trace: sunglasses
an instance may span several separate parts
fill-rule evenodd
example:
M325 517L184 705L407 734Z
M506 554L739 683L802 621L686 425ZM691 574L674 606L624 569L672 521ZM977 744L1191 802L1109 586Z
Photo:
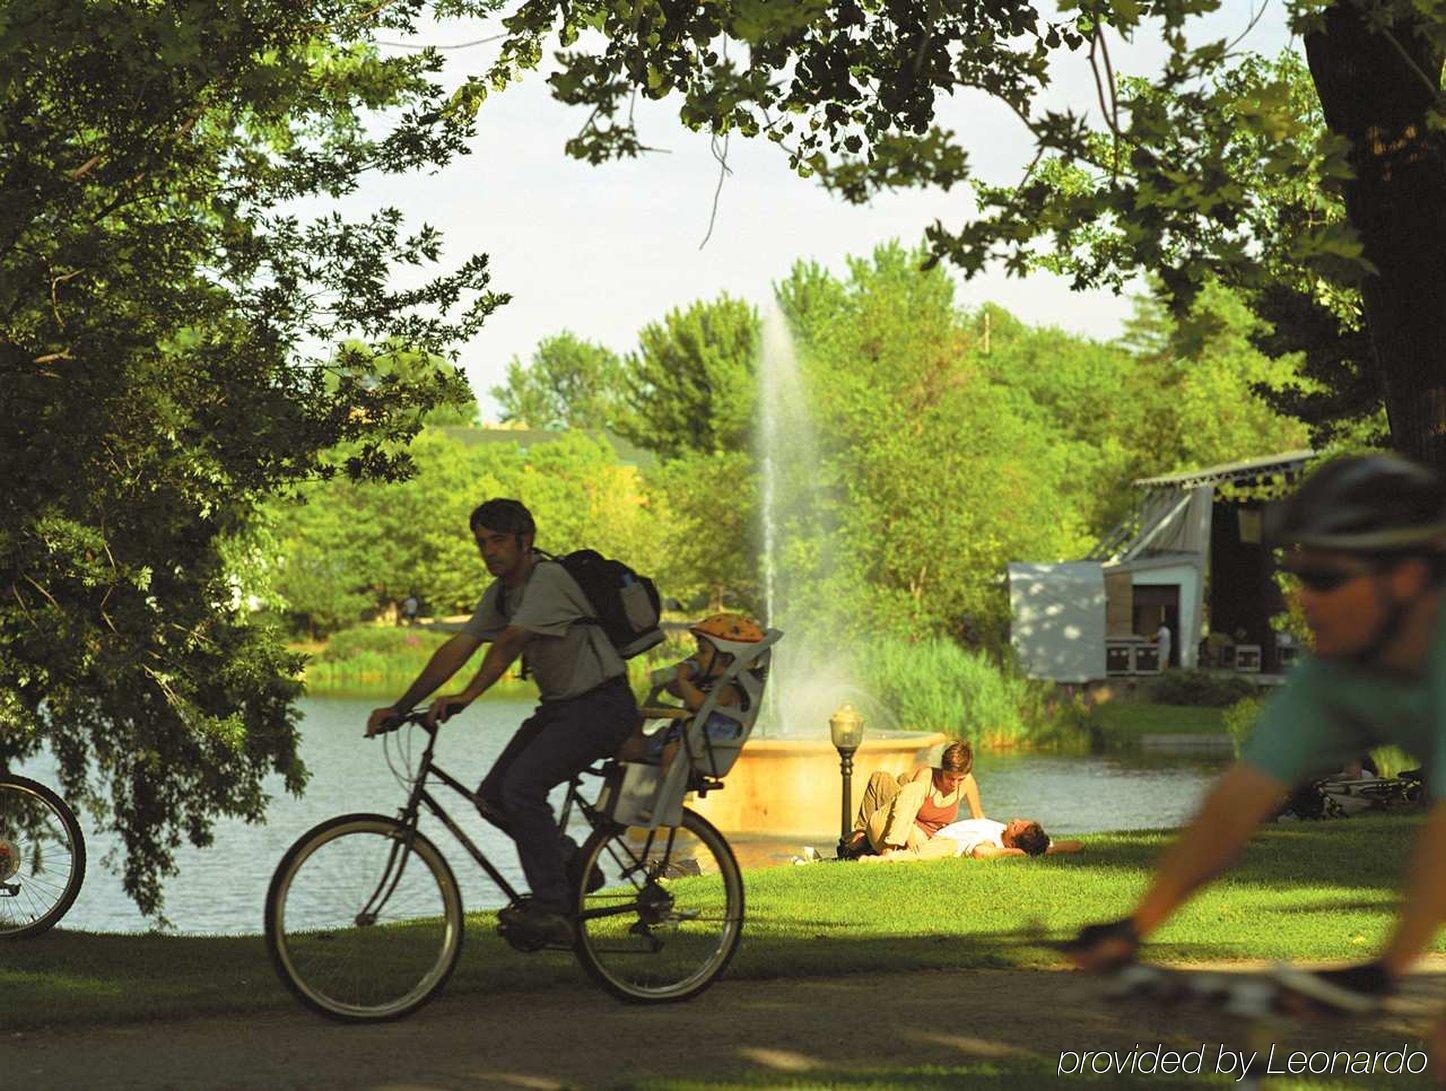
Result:
M1378 571L1373 567L1349 568L1329 567L1289 567L1284 570L1297 579L1305 589L1315 592L1330 592L1357 578Z

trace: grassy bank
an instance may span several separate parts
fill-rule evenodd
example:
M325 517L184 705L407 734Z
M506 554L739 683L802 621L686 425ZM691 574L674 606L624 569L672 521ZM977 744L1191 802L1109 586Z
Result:
M1054 965L1056 956L1031 944L1020 933L1034 925L1061 936L1091 921L1120 914L1141 888L1169 833L1139 832L1088 836L1085 854L1036 860L951 861L885 866L825 864L749 871L746 937L730 977L763 978L919 969ZM1415 820L1402 816L1276 827L1261 835L1238 869L1189 905L1151 947L1153 957L1169 960L1268 958L1349 959L1373 952L1387 932ZM259 937L200 937L101 935L59 931L32 941L7 944L0 970L0 1023L9 1028L137 1021L177 1016L293 1009L294 1003L275 979ZM456 998L551 984L574 989L592 988L572 958L557 952L525 957L509 950L491 931L491 914L474 914L471 918L462 961L446 995Z
M1124 749L1138 746L1143 735L1178 734L1226 734L1225 715L1227 710L1222 708L1167 704L1132 700L1114 700L1095 706L1090 713L1090 723L1093 735L1105 749Z
M307 653L310 657L303 671L308 693L315 696L366 696L395 697L415 678L433 654L452 634L448 632L418 627L362 626L336 633L324 642L293 645L294 649ZM532 691L531 683L519 679L514 672L495 687L501 692L524 694Z

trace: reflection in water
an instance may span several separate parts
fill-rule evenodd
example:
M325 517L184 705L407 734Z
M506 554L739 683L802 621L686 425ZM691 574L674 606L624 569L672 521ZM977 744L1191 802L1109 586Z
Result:
M252 827L238 821L217 822L214 844L205 850L185 846L176 853L179 874L166 882L166 912L179 931L187 933L259 933L264 897L273 870L290 844L317 822L347 812L396 813L405 793L388 769L380 742L360 738L366 715L379 700L330 698L304 700L302 754L313 775L305 795L299 800L286 795L275 777L267 825ZM1212 775L1224 764L1220 759L980 754L975 769L987 814L1001 819L1019 816L1036 818L1053 834L1177 826L1191 815ZM458 720L444 727L437 749L438 762L465 783L477 783L532 706L526 699L490 698L477 703ZM86 883L62 927L108 931L137 931L149 928L102 859L120 844L118 837L95 830L88 817L83 818L89 851ZM425 818L422 826L452 864L469 911L502 905L498 891L439 822ZM466 802L440 785L436 793L463 828L513 883L524 886L512 842L477 816ZM16 771L55 784L52 763L42 758ZM780 853L752 851L746 843L736 845L744 865L773 861ZM582 840L585 826L573 834Z

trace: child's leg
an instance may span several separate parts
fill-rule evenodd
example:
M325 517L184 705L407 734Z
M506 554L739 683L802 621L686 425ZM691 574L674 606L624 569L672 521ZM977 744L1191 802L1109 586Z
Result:
M639 762L647 759L647 737L642 733L641 726L627 737L619 748L615 756L617 760L627 762Z

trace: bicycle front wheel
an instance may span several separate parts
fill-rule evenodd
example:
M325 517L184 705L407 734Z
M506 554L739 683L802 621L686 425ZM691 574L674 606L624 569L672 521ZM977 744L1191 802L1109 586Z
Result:
M688 1000L703 991L725 970L740 942L744 913L744 889L736 860L724 837L704 818L685 808L681 826L656 829L599 829L591 836L581 851L577 955L590 976L616 997L633 1003L661 1003Z
M84 839L74 812L55 792L40 783L18 776L0 776L0 939L32 937L53 927L71 907L83 883L86 863Z
M372 814L350 814L327 821L302 836L285 855L272 879L266 901L265 932L268 951L281 980L307 1006L324 1015L345 1021L360 1022L394 1019L410 1014L431 999L449 978L460 956L464 913L453 871L430 840L393 818Z

